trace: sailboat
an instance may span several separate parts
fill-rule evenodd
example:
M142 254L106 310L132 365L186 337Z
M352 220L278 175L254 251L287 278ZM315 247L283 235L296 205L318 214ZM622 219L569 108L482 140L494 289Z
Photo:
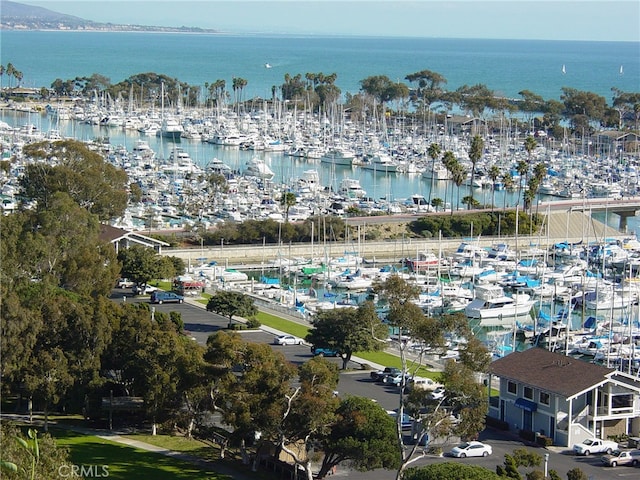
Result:
M619 72L620 75L623 75L624 74L623 65L620 65Z
M562 74L566 74L566 67L564 63L562 66Z

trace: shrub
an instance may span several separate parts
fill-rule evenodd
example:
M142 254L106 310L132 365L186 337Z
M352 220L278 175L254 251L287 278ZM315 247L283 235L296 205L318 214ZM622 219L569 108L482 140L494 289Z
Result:
M227 328L230 330L241 330L246 329L246 325L242 323L233 322L229 322Z
M536 443L541 446L544 447L548 447L552 445L553 445L553 439L544 435L540 435L536 437Z
M509 430L509 426L508 422L497 419L496 418L487 416L486 419L486 425L490 427L498 429L498 430L507 431Z
M536 440L536 436L535 432L527 430L520 430L519 433L519 437L525 440L533 442Z
M261 326L261 322L256 318L250 318L246 323L246 328L251 329L256 329L260 327Z

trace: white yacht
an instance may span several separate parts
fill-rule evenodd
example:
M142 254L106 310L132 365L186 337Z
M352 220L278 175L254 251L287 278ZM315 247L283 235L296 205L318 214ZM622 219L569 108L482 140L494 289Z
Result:
M350 199L357 199L362 198L366 196L366 192L361 186L359 180L350 178L345 178L341 181L338 193L343 196Z
M465 314L471 318L480 319L480 324L484 326L494 326L509 325L513 324L514 317L529 314L535 302L528 294L520 293L512 297L507 296L501 286L493 284L477 285L475 288L475 297L465 308Z
M342 147L332 147L322 154L321 159L320 157L321 162L336 165L352 166L355 157L355 153Z
M259 178L266 180L271 180L276 175L267 164L261 159L255 157L247 162L246 167L244 174L247 176L251 176Z
M391 156L385 153L377 153L372 156L367 156L364 160L360 165L363 169L375 171L373 172L377 173L397 173L399 165Z
M176 141L180 139L184 131L184 129L177 119L173 117L165 117L162 121L160 128L156 133L156 135L166 138L170 138Z

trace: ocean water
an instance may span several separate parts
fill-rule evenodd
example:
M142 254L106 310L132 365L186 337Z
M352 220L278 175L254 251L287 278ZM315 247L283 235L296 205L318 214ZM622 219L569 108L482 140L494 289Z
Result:
M361 80L373 75L385 75L394 80L406 82L404 76L426 69L440 73L447 81L445 89L453 90L463 85L483 84L497 93L516 99L519 91L529 90L547 99L560 99L563 86L603 95L610 103L614 87L626 92L640 92L640 42L603 42L397 38L266 35L226 35L150 33L1 31L1 64L11 63L23 73L23 85L34 87L49 86L57 78L64 80L98 73L117 83L137 73L152 72L164 74L193 85L212 83L219 79L225 80L229 91L234 77L244 78L248 82L243 94L245 98L271 98L272 86L282 86L285 74L293 75L311 73L337 74L336 85L345 93L358 93Z

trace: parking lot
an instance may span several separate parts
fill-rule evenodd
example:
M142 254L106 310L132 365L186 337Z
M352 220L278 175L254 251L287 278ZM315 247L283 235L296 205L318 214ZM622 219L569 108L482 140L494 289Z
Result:
M548 468L557 471L564 480L568 471L578 466L591 480L640 479L640 468L619 466L615 468L602 466L599 454L581 458L574 455L569 447L565 449L553 447L546 449L538 447L527 447L542 455L546 453L550 454ZM360 364L353 362L348 366L349 370L341 373L338 388L339 395L355 395L373 399L387 410L397 409L399 402L399 392L397 387L371 381L369 370L361 370ZM425 455L411 465L417 466L446 461L460 462L482 466L494 471L497 465L503 463L505 453L511 453L514 449L526 446L523 442L512 434L487 429L480 434L479 440L492 445L493 451L492 456L460 459ZM202 307L186 302L182 304L172 304L152 305L156 310L165 312L176 311L180 312L187 332L197 342L204 345L209 335L227 327L228 319L207 311ZM283 352L288 360L296 364L301 364L313 357L309 345L273 345L274 332L263 329L250 331L239 331L244 338L254 342L271 344L273 348ZM356 479L380 480L389 478L389 471L380 470L366 473L348 471L348 477ZM123 295L127 295L127 301L150 301L146 297L132 297L130 290L115 289L111 299L115 301L123 301ZM442 446L445 453L456 444L457 439L451 439ZM327 357L327 360L341 365L341 358ZM338 469L337 475L347 475L347 471Z

